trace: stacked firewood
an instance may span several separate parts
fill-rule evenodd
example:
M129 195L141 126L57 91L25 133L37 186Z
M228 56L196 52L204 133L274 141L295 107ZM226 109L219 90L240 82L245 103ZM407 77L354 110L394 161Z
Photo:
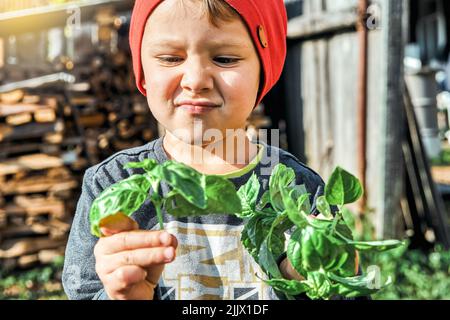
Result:
M157 138L164 132L149 111L146 99L137 91L132 74L131 60L126 33L122 29L121 22L108 11L98 14L98 42L95 46L88 40L82 55L73 61L66 57L58 58L58 68L49 72L70 72L76 79L75 83L54 84L25 89L17 89L0 95L0 268L28 267L39 263L48 264L54 257L63 254L75 208L81 190L81 181L86 168L100 162L120 150L142 145ZM264 115L262 108L257 107L248 122L248 129L253 137L258 134L258 129L270 127L270 119ZM0 66L0 74L7 74L6 79L25 79L36 76L28 71L10 67L3 73ZM77 48L83 48L82 43L77 43Z
M27 267L39 262L47 263L57 256L63 254L68 231L70 227L70 212L73 208L73 199L79 184L77 179L71 172L69 165L77 166L77 157L67 157L70 153L66 148L64 120L59 111L60 102L58 96L43 96L26 94L22 89L0 95L0 260L4 268Z
M158 137L158 128L155 120L151 115L145 99L137 90L133 82L129 52L120 48L114 52L98 51L84 57L72 70L76 83L53 84L31 89L17 89L0 95L0 268L22 268L41 263L45 264L63 253L81 187L81 180L86 168L100 162L119 150L144 144Z

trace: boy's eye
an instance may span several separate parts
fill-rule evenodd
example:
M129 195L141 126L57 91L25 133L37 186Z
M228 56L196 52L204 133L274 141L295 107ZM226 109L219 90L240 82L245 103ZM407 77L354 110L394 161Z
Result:
M158 57L158 58L161 62L168 63L177 63L183 60L181 59L183 58L172 56L165 56L161 57Z
M169 64L173 64L178 63L183 61L183 58L175 56L161 56L156 58L163 63ZM229 65L235 63L241 59L229 57L215 57L214 59L217 63L225 65Z
M230 64L235 63L240 60L238 58L226 57L216 57L214 60L219 63L222 64Z

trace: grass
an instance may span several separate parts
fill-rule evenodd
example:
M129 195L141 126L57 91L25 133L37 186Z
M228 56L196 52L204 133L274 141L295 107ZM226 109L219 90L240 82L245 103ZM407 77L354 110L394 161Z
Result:
M407 247L384 252L376 256L362 255L362 263L364 271L369 266L377 266L381 271L382 284L386 282L388 276L392 277L392 284L381 290L376 294L372 296L373 299L394 300L450 300L450 250L444 250L441 246L437 245L434 249L429 252L424 252L420 250L408 250Z
M63 290L61 283L61 277L64 258L60 257L50 265L37 267L28 270L0 271L0 300L66 300L67 298Z
M431 165L434 166L450 166L450 148L447 148L443 149L438 157L431 159Z

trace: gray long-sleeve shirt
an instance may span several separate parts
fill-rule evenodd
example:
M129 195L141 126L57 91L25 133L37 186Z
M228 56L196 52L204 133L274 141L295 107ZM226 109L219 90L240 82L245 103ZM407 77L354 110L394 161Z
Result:
M240 237L245 221L232 215L213 214L199 217L177 218L167 214L164 210L164 228L177 237L179 243L174 261L166 265L156 290L155 299L185 300L198 299L253 299L257 300L278 299L272 289L257 277L256 272L260 277L264 274L256 263L243 247L240 241ZM142 169L123 169L124 164L151 158L161 163L167 161L168 157L162 145L162 137L145 145L116 153L104 161L86 170L83 181L81 195L78 202L67 245L62 279L64 289L69 299L109 299L95 270L94 246L99 239L90 233L89 213L92 202L100 193L111 185L133 174L142 173ZM316 198L323 194L324 183L320 176L302 163L291 154L279 148L260 142L265 148L261 159L255 168L239 177L230 178L237 188L245 184L254 171L261 184L258 200L267 189L271 172L279 162L295 170L297 184L305 184L307 190L311 195L311 203L315 203ZM155 207L147 200L142 207L132 216L143 230L159 230ZM161 187L164 196L169 191L168 186L163 183Z

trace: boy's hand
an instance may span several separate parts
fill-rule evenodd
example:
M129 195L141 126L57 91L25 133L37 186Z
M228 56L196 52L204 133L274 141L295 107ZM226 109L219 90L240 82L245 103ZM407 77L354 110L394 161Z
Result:
M306 279L296 271L287 257L280 263L279 268L281 273L284 278L288 280L294 280L301 281ZM355 275L359 274L358 273L359 263L359 255L358 251L355 251ZM315 216L312 215L310 216L319 219L327 219L321 214Z
M279 264L280 271L283 277L288 280L294 280L301 281L306 279L296 271L287 257ZM310 215L311 217L319 219L327 219L322 214L318 214L317 216L313 215Z
M288 258L285 258L280 264L279 268L281 273L283 277L284 278L288 280L294 280L301 281L306 279L296 271L293 267L291 263Z
M107 236L99 239L94 249L94 253L96 260L96 271L99 276L110 299L117 300L152 300L154 295L154 289L163 271L165 263L173 261L175 257L175 252L177 245L177 239L172 235L164 231L150 231L138 230L138 224L128 217L129 221L119 225L104 227L101 229L102 233Z

